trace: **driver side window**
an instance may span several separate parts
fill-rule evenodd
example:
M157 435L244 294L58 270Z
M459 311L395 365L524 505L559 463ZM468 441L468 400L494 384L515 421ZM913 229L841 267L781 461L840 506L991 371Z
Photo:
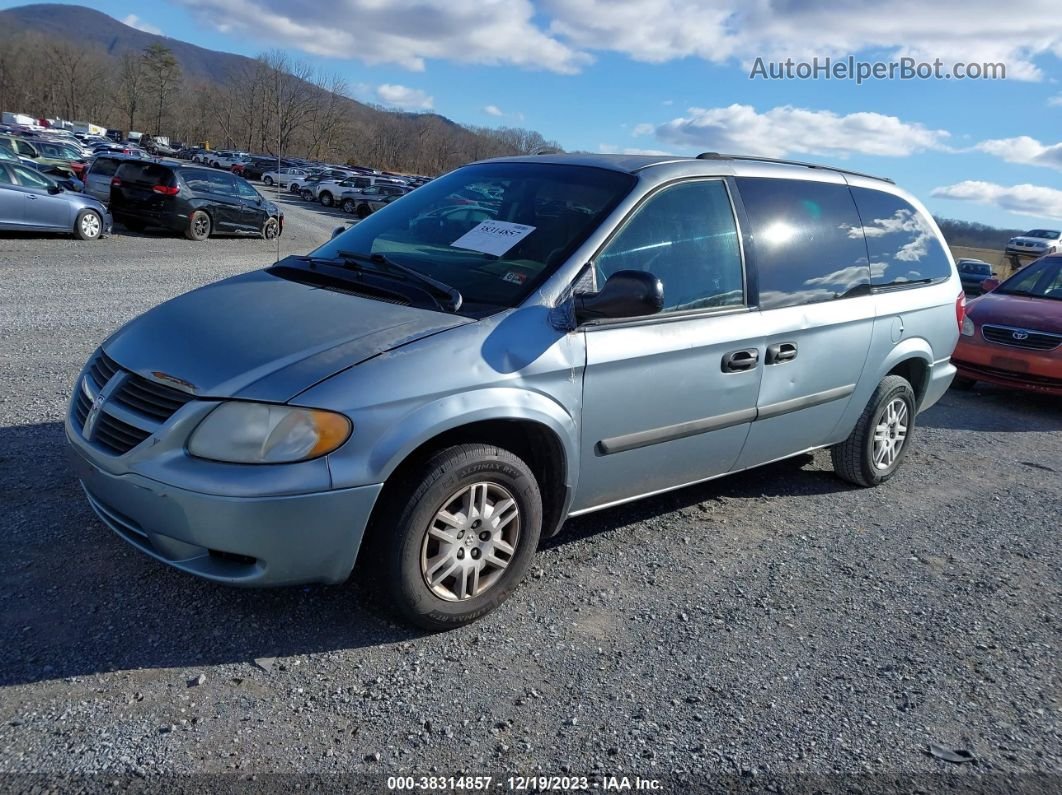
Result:
M635 213L595 260L597 289L601 289L605 279L620 270L637 270L651 273L660 279L664 288L664 313L744 304L743 273L736 225L726 185L722 180L711 179L686 182L666 188L650 197Z

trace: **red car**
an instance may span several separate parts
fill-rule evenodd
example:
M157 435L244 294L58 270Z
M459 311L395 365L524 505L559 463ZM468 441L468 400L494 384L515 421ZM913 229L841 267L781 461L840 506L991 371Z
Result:
M1062 255L1051 255L1035 261L1000 284L993 279L986 279L983 285L986 293L968 304L961 336L951 359L958 371L954 384L958 388L970 388L977 380L1040 393L1062 396Z

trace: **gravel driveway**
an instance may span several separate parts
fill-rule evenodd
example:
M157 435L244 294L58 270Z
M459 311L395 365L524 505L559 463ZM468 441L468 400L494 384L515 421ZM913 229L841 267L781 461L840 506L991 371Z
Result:
M827 790L860 776L870 782L907 777L927 791L969 784L972 774L1006 774L1007 789L1062 786L1061 628L1062 410L1058 401L982 387L971 393L952 392L921 418L915 445L899 474L882 488L859 491L832 476L826 455L808 456L573 521L537 555L530 579L504 607L471 627L427 637L393 624L372 594L353 580L342 586L242 592L174 572L130 548L93 517L65 461L61 420L77 370L102 339L128 318L194 286L269 263L275 247L263 240L215 240L199 245L174 236L120 234L96 243L41 237L0 236L0 511L4 548L0 569L0 773L296 772L427 775L514 774L679 776L668 792L699 792L725 775L758 788L794 782L790 774L818 775ZM325 240L342 215L313 210L289 201L281 254L305 251ZM977 762L955 765L925 753L929 744L972 752ZM20 779L0 776L0 790Z

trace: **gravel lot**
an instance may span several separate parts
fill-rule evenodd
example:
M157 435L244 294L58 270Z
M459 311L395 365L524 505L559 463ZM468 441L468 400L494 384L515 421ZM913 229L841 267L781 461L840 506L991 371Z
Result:
M430 637L393 624L368 590L358 585L240 592L171 571L127 546L93 517L65 461L61 420L77 371L100 341L125 320L186 289L270 262L274 245L261 240L215 240L199 245L174 236L122 234L92 244L57 238L0 236L0 377L0 512L4 545L0 568L0 773L298 772L339 773L640 775L774 786L808 773L830 790L863 775L865 784L903 776L927 791L969 785L974 775L1005 774L1008 788L1062 787L1061 652L1062 407L1056 401L981 387L971 393L951 393L921 418L914 448L898 476L879 490L857 490L832 477L827 456L816 454L573 521L536 558L532 577L506 606L472 627ZM325 240L342 215L309 208L289 201L282 253L303 252ZM973 752L975 764L949 764L925 753L928 743ZM0 776L0 790L19 779ZM676 784L666 791L701 792Z

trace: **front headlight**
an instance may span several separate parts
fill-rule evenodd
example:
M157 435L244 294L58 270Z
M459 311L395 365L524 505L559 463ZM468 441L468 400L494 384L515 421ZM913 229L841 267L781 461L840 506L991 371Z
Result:
M352 431L352 423L343 415L323 410L248 402L227 402L217 407L194 430L188 442L188 451L193 456L223 462L255 464L288 463L316 458L334 451L348 439Z
M975 333L975 325L971 318L967 314L964 318L961 331L962 335L967 336L973 336Z

